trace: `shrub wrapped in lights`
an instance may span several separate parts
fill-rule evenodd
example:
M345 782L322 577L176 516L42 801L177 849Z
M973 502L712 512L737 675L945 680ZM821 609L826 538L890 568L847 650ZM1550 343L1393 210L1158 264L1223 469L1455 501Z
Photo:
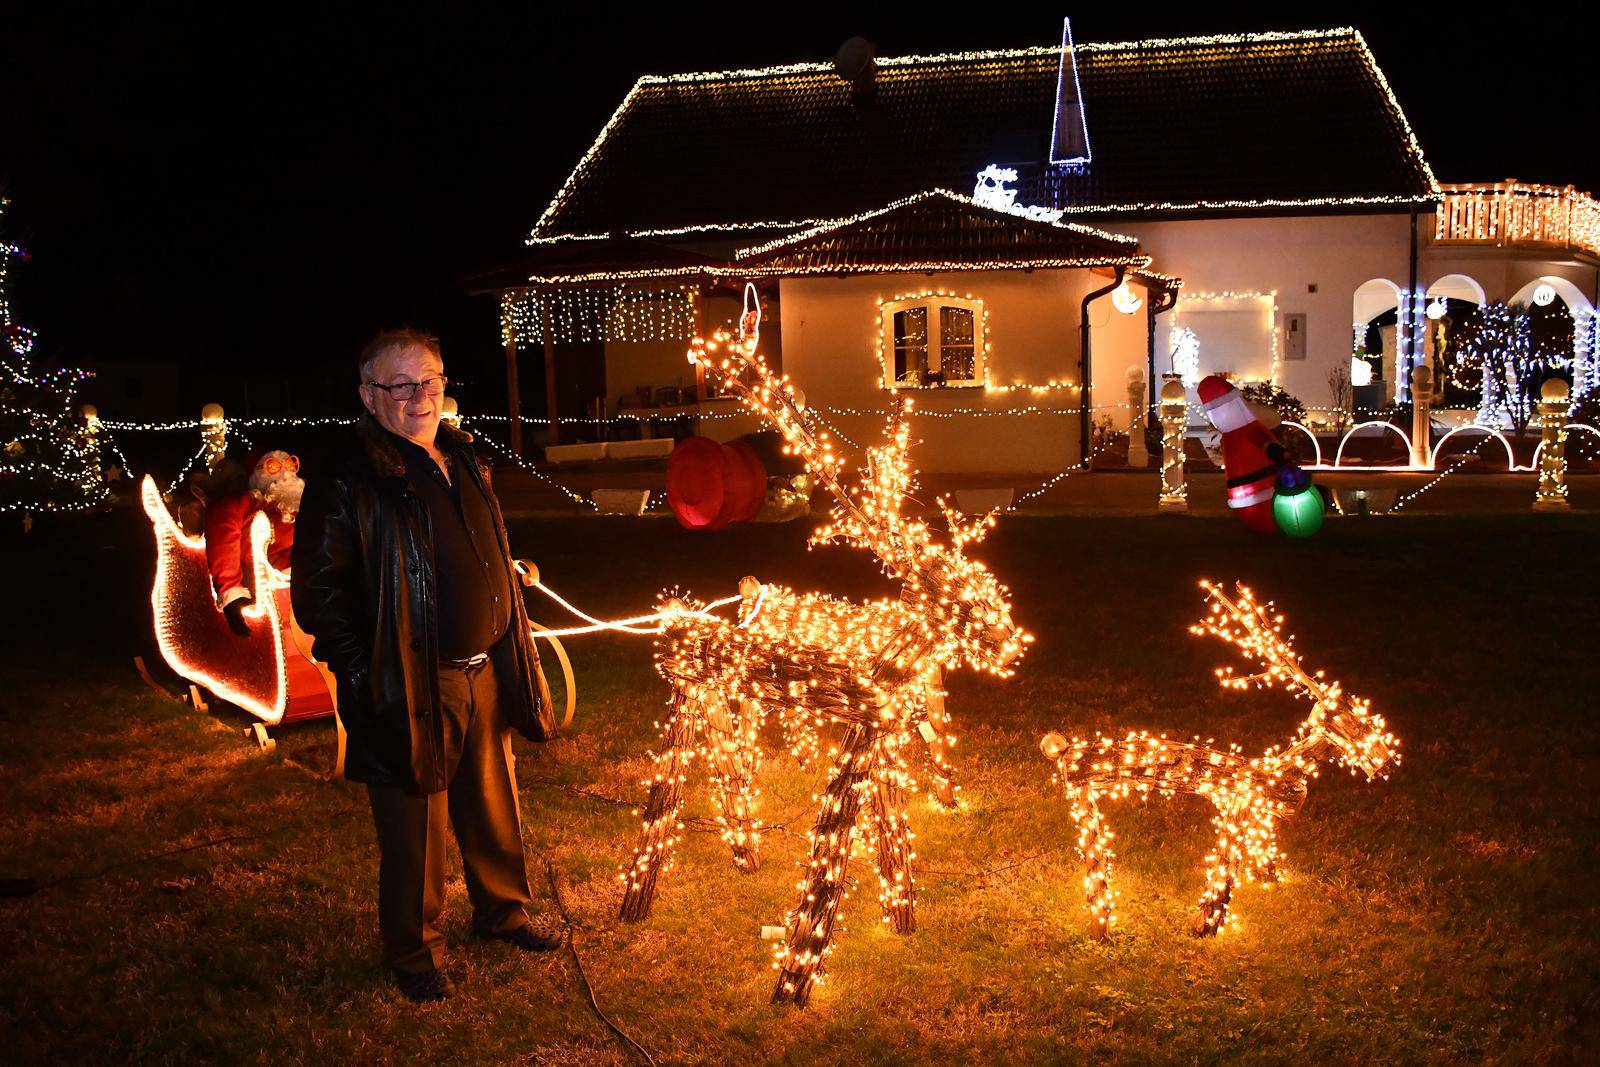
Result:
M1223 750L1139 732L1119 738L1072 739L1053 732L1041 739L1041 750L1054 762L1078 831L1077 848L1087 863L1085 886L1094 939L1108 939L1116 917L1110 879L1112 835L1099 808L1105 800L1188 794L1207 797L1216 807L1217 846L1207 858L1207 880L1193 928L1196 936L1216 935L1228 921L1234 888L1240 880L1275 881L1281 856L1276 844L1276 823L1299 810L1322 761L1333 760L1374 780L1399 762L1398 742L1366 700L1348 695L1338 683L1307 673L1281 629L1282 620L1241 584L1233 598L1213 583L1202 582L1211 609L1190 632L1222 638L1263 668L1257 673L1239 678L1227 667L1216 672L1223 687L1280 686L1313 702L1311 711L1290 743L1247 760L1236 746Z
M755 739L764 715L776 711L798 756L817 751L816 730L832 722L843 726L810 840L810 856L774 964L779 973L772 1000L806 1004L830 952L846 888L846 867L856 847L871 854L878 872L883 921L899 933L913 930L915 891L906 798L917 786L906 760L919 734L933 749L936 782L948 783L941 685L942 671L963 665L1005 676L1030 638L1012 622L1008 592L984 566L963 554L993 526L993 516L966 520L941 503L951 534L948 544L936 543L928 523L902 515L902 505L914 488L904 402L891 412L885 443L869 450L860 489L848 490L841 479L844 464L785 378L776 378L757 355L759 310L750 291L737 338L725 331L695 341L690 355L774 429L835 501L830 521L813 534L812 544L837 541L870 550L901 587L900 600L858 603L744 579L737 621L721 619L678 596L663 603L665 625L657 647L657 670L673 689L663 751L657 756L638 846L626 872L622 918L636 921L648 915L659 877L669 867L681 827L677 819L690 766L698 754L708 766L725 835L740 870L753 871L761 864L754 778L761 762Z

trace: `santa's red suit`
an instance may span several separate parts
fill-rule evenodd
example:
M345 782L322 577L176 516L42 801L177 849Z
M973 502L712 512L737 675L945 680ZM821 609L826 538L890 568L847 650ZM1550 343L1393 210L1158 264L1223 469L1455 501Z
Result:
M1277 532L1273 509L1277 472L1283 457L1282 446L1250 409L1239 390L1221 376L1211 375L1201 380L1196 389L1209 421L1221 435L1228 505L1248 527L1266 533Z
M273 537L268 549L268 561L281 572L289 570L294 528L292 519L286 520L276 505L267 502L249 490L240 490L212 501L207 505L205 517L205 541L207 560L220 606L225 607L231 602L253 596L248 584L250 566L248 536L250 525L257 513L266 511L272 523Z

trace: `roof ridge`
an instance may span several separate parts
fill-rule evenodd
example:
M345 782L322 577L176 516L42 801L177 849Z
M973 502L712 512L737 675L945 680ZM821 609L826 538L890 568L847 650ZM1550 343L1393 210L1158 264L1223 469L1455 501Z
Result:
M826 233L858 226L917 203L938 198L1022 223L1033 223L1042 229L1070 232L1116 244L1138 246L1138 240L1128 235L1115 233L1081 223L1036 218L1019 211L1012 211L979 202L975 199L942 187L936 187L892 201L885 205L846 217L820 221L809 228L756 245L736 249L734 259L753 258L787 245L802 242Z
M1075 52L1091 53L1234 44L1250 44L1361 37L1359 31L1349 26L1335 28L1201 35L1172 38L1153 38L1115 42L1081 42L1074 45ZM801 61L767 67L641 75L634 87L752 79L804 73L835 73L832 62ZM1011 48L883 57L875 60L879 67L905 67L998 59L1039 57L1059 54L1063 47L1059 44Z

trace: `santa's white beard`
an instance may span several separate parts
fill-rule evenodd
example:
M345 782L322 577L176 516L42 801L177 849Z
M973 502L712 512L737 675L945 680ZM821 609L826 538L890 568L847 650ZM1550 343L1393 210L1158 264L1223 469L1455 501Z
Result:
M278 511L284 522L292 523L297 515L305 485L304 480L293 474L285 474L272 481L264 490L258 490L256 495L266 503L275 507Z

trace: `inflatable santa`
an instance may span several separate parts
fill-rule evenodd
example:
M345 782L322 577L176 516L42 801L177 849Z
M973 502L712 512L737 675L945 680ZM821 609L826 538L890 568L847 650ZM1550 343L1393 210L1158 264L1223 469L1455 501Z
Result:
M1273 503L1278 472L1286 459L1283 447L1249 407L1239 390L1221 376L1211 375L1201 380L1196 389L1208 420L1221 436L1228 507L1249 527L1263 533L1278 532Z
M277 449L247 460L249 487L209 500L205 512L205 551L216 595L232 631L243 637L250 632L242 611L253 599L248 582L251 570L247 532L256 513L265 511L271 521L273 535L268 551L268 561L279 571L289 570L294 524L305 482L298 476L299 458Z

